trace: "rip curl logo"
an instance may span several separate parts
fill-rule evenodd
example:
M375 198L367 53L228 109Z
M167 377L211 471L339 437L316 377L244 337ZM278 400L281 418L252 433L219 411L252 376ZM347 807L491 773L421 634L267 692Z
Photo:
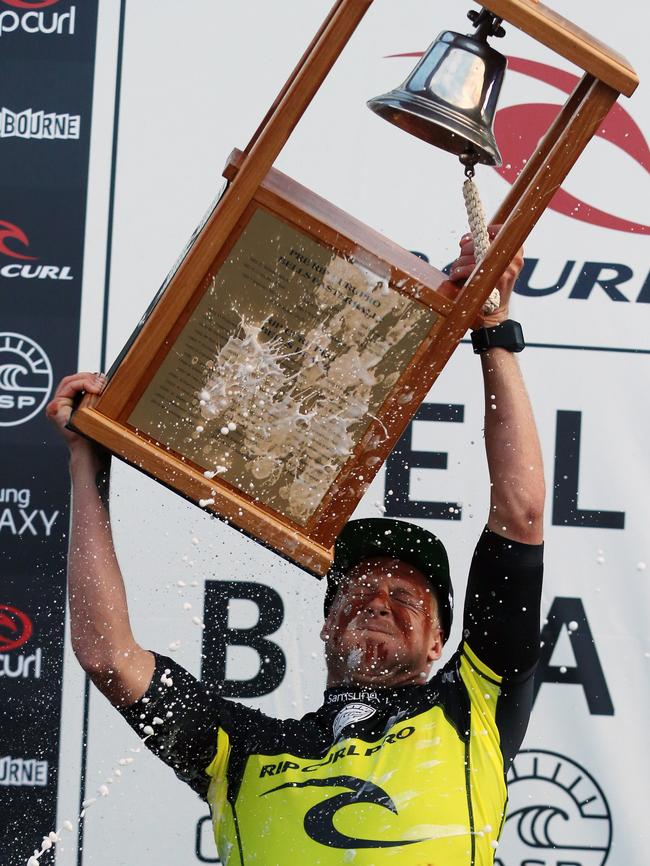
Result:
M351 703L346 706L338 713L333 722L333 732L334 740L337 741L343 729L352 724L363 721L375 715L376 711L373 707L359 703Z
M28 236L20 227L5 220L0 220L0 254L12 259L19 260L0 265L0 278L69 281L75 279L70 265L54 265L44 264L32 265L27 263L40 260L38 256L28 255L24 248L29 248L30 244ZM0 138L2 135L2 115L0 111Z
M495 170L512 185L540 139L559 113L561 106L552 104L532 103L507 107L497 112L494 127L497 140L503 156L503 165ZM650 173L650 149L641 130L632 118L619 104L615 104L610 111L595 135L613 145ZM630 221L592 206L560 188L548 207L566 216L601 227L644 235L650 234L650 226ZM508 57L508 69L546 83L568 94L572 93L580 80L577 76L546 64L517 57Z
M381 840L353 837L339 832L334 825L334 818L339 811L349 805L368 804L378 805L397 816L398 812L394 802L385 790L370 781L355 777L346 775L320 779L310 779L299 782L288 782L264 792L259 796L265 796L287 788L326 787L344 788L348 790L317 804L308 810L304 818L304 829L311 839L322 845L337 849L386 848L409 845L427 841L428 838L400 840Z
M0 653L9 652L19 648L25 644L31 638L33 631L33 626L29 617L23 611L8 605L0 604Z
M565 756L545 750L523 750L518 754L508 774L509 809L494 866L604 866L609 854L612 836L612 822L609 806L602 790L586 769Z
M510 184L514 183L526 162L561 109L560 104L526 103L499 109L495 116L494 131L503 159L503 166L494 169ZM611 109L595 135L616 147L650 173L650 148L640 128L628 113L617 103ZM600 227L636 234L650 235L650 225L638 223L607 212L591 205L560 188L549 204L548 208L568 217ZM508 71L522 74L552 86L568 95L573 92L580 79L576 75L539 62L508 55ZM407 52L388 56L394 58L421 57L423 52Z
M37 257L28 255L16 248L16 244L29 248L29 239L25 232L19 227L5 220L0 220L0 253L9 257L25 261L35 261Z
M36 35L71 36L75 35L76 6L71 5L66 13L47 8L57 5L61 0L0 0L0 39L8 34L22 33L28 36Z
M28 10L39 9L54 5L60 1L58 0L3 0L4 3L15 8Z

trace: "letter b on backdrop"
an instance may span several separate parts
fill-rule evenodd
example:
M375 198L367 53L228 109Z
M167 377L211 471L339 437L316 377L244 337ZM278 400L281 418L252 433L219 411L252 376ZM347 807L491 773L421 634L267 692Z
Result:
M206 681L223 683L223 696L233 698L248 698L259 697L273 691L282 683L286 670L286 658L280 646L267 638L278 630L284 619L284 607L281 596L271 587L253 582L223 581L206 581L205 589L204 616L205 627L203 639L201 678ZM228 646L249 647L257 653L259 660L258 673L251 679L226 679L226 659ZM235 600L245 600L253 602L258 608L258 621L250 628L229 628L229 613L230 603Z

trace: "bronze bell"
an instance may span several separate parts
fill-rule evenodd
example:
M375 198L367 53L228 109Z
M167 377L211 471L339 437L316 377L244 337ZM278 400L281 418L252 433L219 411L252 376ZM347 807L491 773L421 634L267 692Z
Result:
M492 129L498 98L506 67L506 58L487 44L488 36L503 36L500 20L485 10L468 13L478 31L473 34L465 35L449 31L443 31L429 48L405 82L395 90L370 100L367 104L375 113L408 132L434 145L459 156L464 163L471 165L478 162L490 165L501 165L502 161Z

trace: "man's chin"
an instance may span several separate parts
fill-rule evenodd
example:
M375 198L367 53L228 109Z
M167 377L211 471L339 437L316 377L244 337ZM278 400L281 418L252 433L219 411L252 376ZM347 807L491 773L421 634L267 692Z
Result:
M378 685L393 678L396 672L395 665L397 655L389 641L384 640L385 634L372 630L357 636L358 640L343 653L344 664L348 680L356 682L363 685L374 684Z

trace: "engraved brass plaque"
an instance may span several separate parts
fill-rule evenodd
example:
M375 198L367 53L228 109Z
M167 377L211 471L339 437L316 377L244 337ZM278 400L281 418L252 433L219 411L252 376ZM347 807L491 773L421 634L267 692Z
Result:
M435 311L391 287L388 269L359 250L359 258L346 256L258 205L222 265L208 278L205 292L129 416L128 424L201 469L208 478L215 476L302 527L308 522L436 320Z

